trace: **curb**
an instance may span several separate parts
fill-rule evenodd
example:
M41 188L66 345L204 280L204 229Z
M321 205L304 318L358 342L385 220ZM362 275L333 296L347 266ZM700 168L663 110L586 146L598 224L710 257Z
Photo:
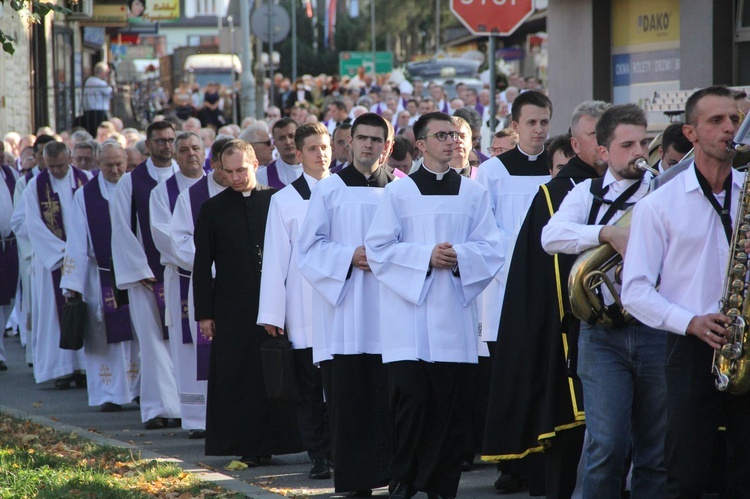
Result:
M285 496L271 492L219 472L207 470L193 463L188 463L176 458L167 456L112 438L71 425L52 420L46 417L30 414L26 412L0 404L0 411L17 418L26 419L42 425L51 427L57 431L75 433L80 437L99 444L138 451L142 459L169 462L179 466L183 471L191 473L201 480L211 482L228 490L242 494L247 498L258 499L277 499Z

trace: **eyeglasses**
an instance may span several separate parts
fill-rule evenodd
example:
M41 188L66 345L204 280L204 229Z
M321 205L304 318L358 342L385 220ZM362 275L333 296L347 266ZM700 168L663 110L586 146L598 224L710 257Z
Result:
M496 147L498 148L493 147L489 147L488 149L491 155L498 155L507 151L508 151L508 149L503 147Z
M170 145L174 144L175 140L174 138L165 139L163 138L157 138L153 141L159 146L164 146L168 144Z
M262 144L268 147L272 146L271 145L271 140L267 140L265 141L259 141L249 142L252 144Z
M441 131L430 134L425 135L419 140L424 140L429 137L433 136L440 142L445 142L449 136L453 142L457 141L459 137L459 133L454 131L450 132Z
M470 159L469 164L472 167L478 167L480 165L480 161L476 160L472 161Z

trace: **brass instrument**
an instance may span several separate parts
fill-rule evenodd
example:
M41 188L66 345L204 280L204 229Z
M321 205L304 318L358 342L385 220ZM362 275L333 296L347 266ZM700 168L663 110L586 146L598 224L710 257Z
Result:
M614 284L622 284L622 271L623 261L621 255L610 245L606 243L585 251L577 258L571 270L568 281L568 289L572 313L581 321L601 325L609 329L622 320L626 323L632 320L632 315L624 309L619 295ZM610 308L605 305L601 297L601 290L602 286L607 289L616 302L612 304L618 308L622 317L614 317ZM632 216L632 206L622 216L613 226L622 228L629 228ZM637 168L658 175L658 171L650 167L642 157L635 164ZM614 268L614 282L608 275Z
M747 279L748 256L745 252L745 242L750 236L750 191L750 175L746 175L740 195L739 204L735 218L735 228L730 245L730 255L724 292L721 302L721 312L733 320L727 327L730 333L727 344L714 351L712 371L716 376L715 385L721 391L740 395L750 390L750 365L747 358L750 347L750 300L746 300L748 286Z

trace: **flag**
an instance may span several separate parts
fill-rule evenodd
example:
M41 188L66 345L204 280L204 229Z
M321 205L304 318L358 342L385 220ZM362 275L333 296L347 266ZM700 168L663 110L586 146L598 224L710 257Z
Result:
M312 18L313 16L313 8L312 1L310 0L305 0L306 12L306 14L308 18Z
M336 20L337 0L326 0L325 26L324 29L324 46L328 48L335 49L335 28Z

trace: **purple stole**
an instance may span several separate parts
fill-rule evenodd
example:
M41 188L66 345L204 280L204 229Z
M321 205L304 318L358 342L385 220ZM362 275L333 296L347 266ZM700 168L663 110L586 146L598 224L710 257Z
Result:
M277 161L273 160L266 168L268 182L268 186L277 189L281 189L286 186L281 181L278 174L278 169L276 165Z
M17 243L15 235L11 232L7 238L0 238L0 306L5 305L9 305L15 294L18 282L19 272L19 267ZM1 164L0 167L5 175L5 182L9 191L12 204L16 182L15 178L10 167Z
M190 321L187 304L191 272L177 266L179 283L181 310L182 344L188 344L192 343L192 337L190 333ZM173 215L177 199L180 193L175 174L166 181L166 185L171 212Z
M196 348L197 372L197 381L208 380L209 365L211 342L211 338L203 335L200 330L199 325L196 336L197 340ZM189 193L193 225L195 225L201 207L204 202L210 198L208 186L208 177L206 176L189 188Z
M440 111L446 114L451 114L450 111L450 107L448 103L447 99L443 99L443 107Z
M333 162L332 165L329 170L330 174L334 174L337 173L342 170L344 166L346 163L339 162L338 160L334 160L334 164Z
M477 155L480 161L480 164L490 159L490 157L484 154L478 149L474 149L474 151Z
M150 268L156 280L153 284L153 290L160 315L163 333L163 339L168 340L168 330L165 324L164 269L160 262L160 255L154 243L150 228L149 198L152 190L157 185L157 181L150 176L145 162L143 162L131 173L133 205L136 211L145 253Z
M111 266L112 259L111 250L111 224L108 201L103 197L98 180L96 179L84 187L83 193L85 204L89 231L100 280L100 288L107 340L108 344L134 340L130 318L129 305L118 305L113 288Z
M477 112L478 112L481 118L483 115L484 110L484 106L477 102L477 103L474 107Z
M41 217L50 232L63 241L67 240L63 222L62 209L60 202L59 195L53 191L49 171L45 169L37 177L36 187ZM58 321L62 321L62 312L65 301L60 288L60 283L62 275L62 269L61 267L51 272L53 284L53 288L58 316ZM79 169L71 165L68 167L72 169L75 182L74 191L87 183L88 177Z

